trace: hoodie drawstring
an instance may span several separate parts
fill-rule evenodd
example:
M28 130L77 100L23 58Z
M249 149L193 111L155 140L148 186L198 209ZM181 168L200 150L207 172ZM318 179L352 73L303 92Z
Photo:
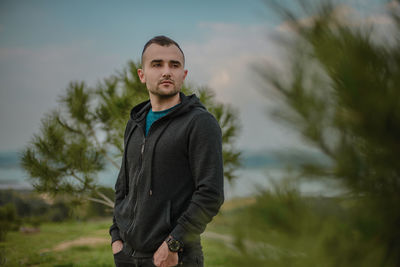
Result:
M153 162L154 155L154 151L157 144L160 138L163 134L164 132L168 127L172 121L170 118L169 120L165 126L161 131L159 135L157 137L154 143L153 148L151 161ZM152 168L150 168L150 185L149 194L151 197L153 193L152 186L152 179L153 181L152 174Z

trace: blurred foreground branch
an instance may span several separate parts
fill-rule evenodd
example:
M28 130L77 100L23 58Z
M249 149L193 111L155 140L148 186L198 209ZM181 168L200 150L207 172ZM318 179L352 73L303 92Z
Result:
M238 259L239 265L247 261L248 266L400 266L400 165L397 157L400 152L400 7L394 0L390 5L391 9L385 14L388 24L387 40L383 40L382 25L366 25L367 20L350 21L337 12L339 7L330 2L320 5L310 1L299 1L304 10L297 13L277 4L277 9L286 21L286 26L280 45L287 48L288 58L283 73L269 67L260 67L259 72L265 79L269 92L273 91L282 105L272 114L275 119L287 123L309 143L330 158L332 164L321 165L315 162L304 164L301 170L302 178L322 179L321 174L329 174L329 178L340 182L349 194L332 198L307 198L299 194L294 186L280 188L260 194L255 205L247 209L246 215L241 216L241 225L238 229L238 248L242 239L260 240L305 255L300 257L288 255L273 257L266 251L252 251L242 247L242 257ZM309 14L307 18L299 17L298 14Z

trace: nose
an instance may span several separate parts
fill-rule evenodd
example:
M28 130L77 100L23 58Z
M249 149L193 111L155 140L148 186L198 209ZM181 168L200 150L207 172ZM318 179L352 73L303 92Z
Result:
M171 68L169 66L165 66L163 69L162 76L166 78L169 77L171 77Z

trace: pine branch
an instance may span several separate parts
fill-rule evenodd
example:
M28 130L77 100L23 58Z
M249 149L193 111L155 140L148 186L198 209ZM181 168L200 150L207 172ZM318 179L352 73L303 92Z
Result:
M100 152L108 161L118 169L121 167L113 160L113 159L108 156L108 154L101 149ZM88 127L90 134L94 139L98 147L101 147L101 145L92 127L88 125Z
M91 201L106 205L107 206L111 208L114 208L114 203L110 204L109 202L99 199L90 197L86 197L86 199Z
M96 189L94 189L97 194L105 200L103 201L105 201L114 207L114 202L105 195Z
M76 133L82 135L83 135L82 131L78 130L75 129L70 126L65 122L63 122L59 116L56 116L56 119L59 124L63 127L70 131L71 132Z
M76 175L73 171L71 171L71 175L75 178L80 182L83 184L85 184L85 181L81 178ZM93 189L92 187L91 189Z
M105 205L113 208L114 206L114 202L105 195L99 191L98 190L96 187L88 185L88 188L92 190L102 198L104 199L102 200L101 200L94 198L88 197L88 199ZM75 178L80 182L83 184L85 183L83 179L78 176L73 172L71 172L71 175Z

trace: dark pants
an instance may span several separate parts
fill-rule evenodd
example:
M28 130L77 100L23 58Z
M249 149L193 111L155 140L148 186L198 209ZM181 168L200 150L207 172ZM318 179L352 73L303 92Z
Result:
M114 260L116 267L154 267L153 260L152 258L136 258L132 256L125 254L122 250L114 255ZM197 250L186 251L183 253L179 253L179 262L178 266L185 267L204 267L202 249L195 249Z

